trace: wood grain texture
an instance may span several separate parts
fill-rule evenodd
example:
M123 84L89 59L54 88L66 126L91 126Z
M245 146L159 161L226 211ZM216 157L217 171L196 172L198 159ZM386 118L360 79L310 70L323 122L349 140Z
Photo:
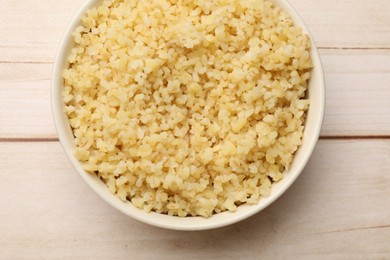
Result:
M86 0L39 0L0 0L0 107L0 238L0 259L234 259L390 259L390 15L390 0L348 0L289 0L307 23L320 50L327 80L327 105L322 137L308 165L296 183L277 201L261 213L245 221L222 229L199 232L178 232L160 229L141 224L114 210L90 190L75 173L57 141L50 110L50 79L55 53L62 36L72 17Z
M324 136L390 136L390 62L390 50L320 50L324 66L327 85L327 99L326 114L322 134ZM52 118L50 104L50 81L52 64L31 63L0 64L0 96L8 97L0 105L0 138L55 138L56 134Z
M114 210L95 195L75 173L58 143L0 143L0 171L2 178L0 204L2 211L0 215L0 254L2 259L131 259L180 259L187 257L194 259L261 259L390 259L390 208L388 202L390 195L390 140L379 141L320 141L311 160L301 176L285 195L263 212L239 224L216 230L201 232L179 232L164 230L144 225Z
M7 0L1 0L0 5L0 62L53 62L58 45L66 29L72 18L86 0L74 0L70 1L60 0L53 1L49 0L40 0L39 2L32 0L15 1Z
M326 113L322 133L323 136L390 136L390 50L322 50L321 55L324 66L326 85Z
M390 48L390 6L388 0L378 0L374 1L368 0L345 0L341 1L335 0L314 0L310 1L304 0L288 0L297 10L302 17L312 33L316 42L319 47L330 48Z
M55 136L55 131L50 104L50 85L52 64L24 63L0 64L0 97L4 97L0 105L0 137L15 138L42 138Z

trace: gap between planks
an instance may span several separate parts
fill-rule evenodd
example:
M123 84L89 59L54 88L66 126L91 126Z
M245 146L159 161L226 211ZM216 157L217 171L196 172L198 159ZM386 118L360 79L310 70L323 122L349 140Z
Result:
M59 139L55 137L53 138L0 138L0 143L21 143L26 142L24 143L31 142L29 143L47 142L59 142Z
M377 136L322 136L318 139L320 140L390 140L390 135L379 135ZM59 139L55 137L51 138L50 137L48 138L0 138L0 143L25 143L52 142L59 142Z
M323 135L325 136L320 136L319 140L390 140L390 135L374 135L370 136L360 135L355 135L351 136L347 135L343 136L343 135L334 136L330 135Z

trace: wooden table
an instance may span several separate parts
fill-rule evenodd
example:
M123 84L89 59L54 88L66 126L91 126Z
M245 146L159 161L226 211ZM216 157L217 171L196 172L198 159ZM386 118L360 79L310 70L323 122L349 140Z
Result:
M50 107L50 79L55 52L66 26L85 0L0 0L0 143L0 259L109 259L113 258L150 259L180 259L184 257L202 259L224 258L303 259L390 259L390 0L290 0L308 24L320 49L326 74L327 88L327 109L321 139L308 165L301 176L288 192L263 212L241 223L217 230L198 232L178 232L160 229L142 224L118 212L105 203L86 186L72 168L59 144L53 124Z

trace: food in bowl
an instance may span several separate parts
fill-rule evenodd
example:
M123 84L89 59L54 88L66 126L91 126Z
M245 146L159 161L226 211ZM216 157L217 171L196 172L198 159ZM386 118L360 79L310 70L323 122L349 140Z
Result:
M148 212L152 211L180 217L193 216L207 217L225 211L234 211L242 204L257 204L261 198L269 196L272 183L280 181L291 164L295 153L301 144L309 102L306 96L312 63L310 55L310 38L295 26L290 16L269 0L221 0L215 1L193 0L143 0L108 0L89 10L73 34L74 46L68 58L68 64L63 73L65 110L73 132L76 148L74 154L88 172L96 175L107 184L109 190L120 198Z

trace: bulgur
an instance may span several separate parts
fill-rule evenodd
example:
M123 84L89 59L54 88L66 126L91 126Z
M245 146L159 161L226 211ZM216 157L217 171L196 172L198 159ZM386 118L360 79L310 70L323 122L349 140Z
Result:
M305 98L312 65L309 53L310 39L293 22L291 18L270 0L106 0L100 5L89 10L74 33L74 46L68 58L68 65L63 73L65 110L74 134L76 147L75 156L83 163L85 170L100 177L107 185L110 191L124 201L128 200L135 206L144 210L178 216L208 216L225 211L234 211L243 203L254 204L270 194L272 183L283 179L283 172L289 169L295 152L301 144L306 112L310 103Z

